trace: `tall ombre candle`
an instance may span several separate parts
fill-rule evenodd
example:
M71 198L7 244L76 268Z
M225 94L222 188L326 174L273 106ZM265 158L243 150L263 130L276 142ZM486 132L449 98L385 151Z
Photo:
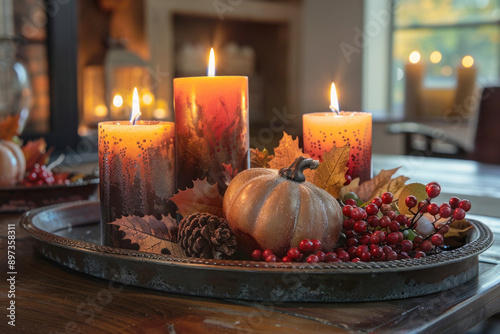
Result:
M138 121L133 125L128 121L120 121L100 122L98 131L101 219L102 241L104 245L125 248L131 248L130 240L122 240L123 232L118 231L119 227L111 223L119 218L132 215L138 216L153 215L160 219L162 215L175 214L175 205L168 199L176 193L175 176L175 127L173 122L147 121Z
M177 153L176 157L177 179L177 188L182 189L193 186L193 180L207 178L211 182L216 182L223 186L224 173L223 164L229 164L239 171L249 168L248 99L248 78L243 76L214 76L214 61L210 60L209 76L203 77L174 78L174 102L175 112Z
M303 129L304 151L310 155L313 159L321 159L325 151L329 151L334 147L340 147L350 143L350 158L348 164L349 169L347 173L353 178L360 177L361 182L368 180L372 177L371 163L372 147L372 114L364 112L356 112L342 111L337 114L336 112L322 112L303 114ZM334 100L332 92L332 105L337 104ZM333 85L332 91L335 89Z

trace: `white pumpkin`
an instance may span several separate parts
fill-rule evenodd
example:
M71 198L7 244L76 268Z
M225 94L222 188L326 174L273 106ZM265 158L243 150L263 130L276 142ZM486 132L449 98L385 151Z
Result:
M11 186L16 184L23 180L26 170L26 160L23 152L19 145L11 141L1 140L0 143L0 186Z

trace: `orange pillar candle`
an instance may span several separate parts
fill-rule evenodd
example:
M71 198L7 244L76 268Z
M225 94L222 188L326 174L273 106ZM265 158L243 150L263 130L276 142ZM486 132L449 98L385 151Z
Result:
M175 127L173 122L147 121L138 121L133 125L128 121L99 122L99 163L100 185L101 220L103 244L110 246L130 248L130 242L123 240L117 226L110 223L124 216L135 215L139 216L154 215L158 218L162 215L175 214L175 205L168 199L176 193L175 178Z
M353 179L360 176L361 182L365 181L371 178L372 123L372 114L364 112L356 112L342 111L337 114L336 112L322 112L303 114L303 129L304 151L310 155L313 159L321 159L325 151L329 151L334 147L341 147L348 143L351 147L348 165L349 169L348 173ZM333 85L332 90L332 95L335 88ZM332 106L336 103L332 99Z
M248 78L243 76L215 76L213 71L210 77L210 69L208 77L190 77L174 79L174 97L177 153L176 157L177 169L177 188L182 189L193 186L193 180L207 178L211 182L217 182L223 186L223 164L231 164L234 169L243 170L249 168L248 100Z

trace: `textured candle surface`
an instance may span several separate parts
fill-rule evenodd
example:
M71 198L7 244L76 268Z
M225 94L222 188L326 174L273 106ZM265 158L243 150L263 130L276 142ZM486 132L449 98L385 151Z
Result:
M122 240L117 226L107 224L124 216L135 215L139 216L154 215L160 219L162 215L175 214L175 208L169 198L176 193L175 178L175 127L173 122L143 121L138 121L136 125L130 125L128 120L118 122L99 122L99 164L100 182L101 220L104 244L116 247L129 247L126 240Z
M234 169L243 170L249 167L248 101L248 77L229 76L221 77L194 77L174 79L174 98L176 129L177 154L176 158L177 168L177 185L180 190L192 186L192 181L207 177L209 181L223 184L223 164L231 164Z
M307 153L314 159L322 159L323 152L331 150L334 146L339 147L343 146L347 143L351 145L350 158L348 164L349 170L348 172L352 178L360 177L361 182L371 179L372 130L372 116L370 113L356 112L341 112L338 114L331 112L324 112L322 113L312 113L303 115L303 128L304 150Z

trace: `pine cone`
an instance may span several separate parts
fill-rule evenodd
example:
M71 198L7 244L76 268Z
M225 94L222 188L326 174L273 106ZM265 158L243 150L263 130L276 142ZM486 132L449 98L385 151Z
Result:
M215 259L226 259L232 256L236 251L236 238L230 229L226 220L207 213L196 213L186 217L180 222L178 236L178 242L184 250L187 256L196 257L206 259L214 258Z

